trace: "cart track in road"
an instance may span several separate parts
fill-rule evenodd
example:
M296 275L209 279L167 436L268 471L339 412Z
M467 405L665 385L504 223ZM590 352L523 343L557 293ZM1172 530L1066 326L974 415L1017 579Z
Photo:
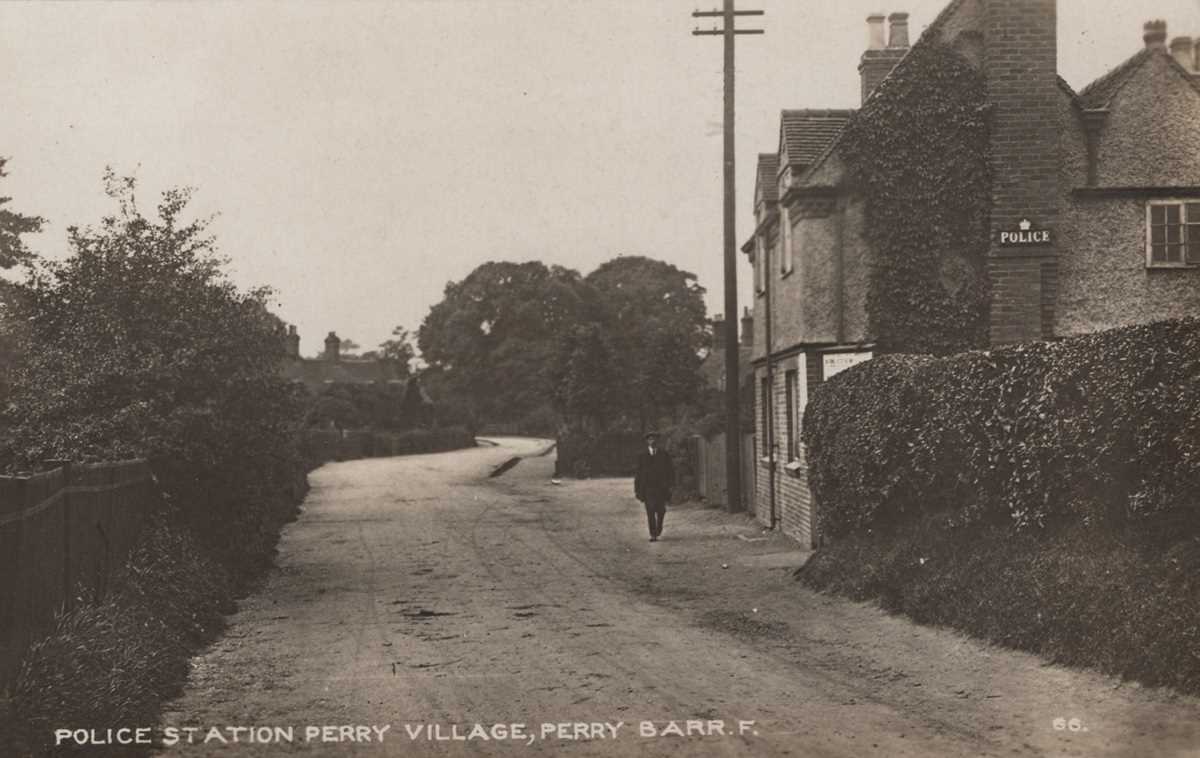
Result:
M1200 741L1200 708L1194 699L1115 686L1112 679L1043 665L1031 656L997 650L944 631L922 628L869 607L812 594L792 581L786 569L755 568L755 560L795 548L778 535L759 541L759 529L746 519L696 507L672 508L662 543L647 543L642 508L630 497L628 480L549 481L553 457L534 457L538 442L499 439L498 446L445 454L333 464L316 471L302 515L282 537L277 567L260 591L242 601L225 637L195 659L188 688L163 719L166 725L392 725L389 739L380 743L181 744L166 752L184 756L274 755L731 756L1183 756ZM617 739L505 741L413 741L404 736L403 724L484 725L511 723L625 722ZM754 720L757 734L641 738L638 723L692 720ZM1055 732L1050 721L1057 716L1082 718L1088 733ZM523 462L498 478L488 478L495 465L516 456Z

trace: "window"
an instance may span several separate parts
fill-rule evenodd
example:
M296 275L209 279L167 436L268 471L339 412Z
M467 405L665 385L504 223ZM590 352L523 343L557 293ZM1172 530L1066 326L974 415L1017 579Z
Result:
M787 461L794 461L798 459L798 430L797 426L798 418L798 370L786 370L785 379L786 409L787 417Z
M1152 201L1148 207L1147 265L1153 267L1176 267L1200 265L1200 202L1166 201Z
M768 436L770 432L770 387L767 377L761 378L760 423L761 423L760 432L756 437L760 444L759 456L765 460L768 456Z
M765 255L763 240L761 236L757 236L755 240L754 273L754 285L756 294L764 292L764 280L763 271Z
M785 207L782 211L781 223L783 230L783 244L782 253L780 256L781 274L785 275L789 274L793 269L793 247L794 231L790 219L790 211Z

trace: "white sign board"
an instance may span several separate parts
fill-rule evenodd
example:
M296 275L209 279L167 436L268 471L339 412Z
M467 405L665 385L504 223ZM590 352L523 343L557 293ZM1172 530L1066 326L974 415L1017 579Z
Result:
M872 352L866 352L827 354L823 356L823 378L826 380L850 367L869 360L873 357Z

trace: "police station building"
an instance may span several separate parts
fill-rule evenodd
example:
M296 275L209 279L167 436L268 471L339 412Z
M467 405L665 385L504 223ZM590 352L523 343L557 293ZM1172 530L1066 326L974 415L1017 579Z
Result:
M982 75L989 107L990 233L985 267L988 283L987 342L992 345L1063 337L1124 325L1200 313L1200 40L1182 36L1169 40L1166 22L1156 20L1130 32L1132 56L1078 93L1057 75L1055 0L953 0L910 49L907 13L868 18L869 48L861 55L862 98L865 103L919 45L940 45L955 51ZM742 248L754 268L754 361L756 386L756 471L754 513L763 524L780 528L807 546L817 542L800 433L809 392L817 384L874 354L866 300L873 253L866 239L864 198L848 179L841 143L852 110L807 109L782 111L777 151L759 156L754 206L755 232Z

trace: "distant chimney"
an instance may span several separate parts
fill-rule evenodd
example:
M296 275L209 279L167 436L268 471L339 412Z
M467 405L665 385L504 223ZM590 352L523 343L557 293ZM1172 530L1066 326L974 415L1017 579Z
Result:
M713 344L712 351L716 353L723 351L726 345L725 324L724 316L719 314L714 316L712 320L713 336Z
M753 329L754 323L754 319L749 308L745 308L741 320L741 343L743 346L750 347L753 345L754 335Z
M287 334L285 340L286 354L292 358L300 358L300 338L295 325L289 325Z
M325 350L324 359L330 361L336 361L340 360L340 346L341 340L332 330L325 339Z
M868 17L869 37L868 49L863 53L859 67L862 102L866 101L872 93L905 55L909 49L908 34L908 13L893 13L889 18L881 14L873 14ZM891 20L890 42L885 44L884 35L884 20Z
M1147 48L1154 49L1165 49L1167 36L1167 23L1163 20L1153 20L1145 23L1143 39Z
M1173 39L1170 44L1170 51L1173 56L1187 71L1191 72L1195 70L1195 61L1194 42L1192 38L1184 36Z
M904 12L892 13L888 18L889 24L889 36L888 47L907 49L909 45L908 22L909 13Z

